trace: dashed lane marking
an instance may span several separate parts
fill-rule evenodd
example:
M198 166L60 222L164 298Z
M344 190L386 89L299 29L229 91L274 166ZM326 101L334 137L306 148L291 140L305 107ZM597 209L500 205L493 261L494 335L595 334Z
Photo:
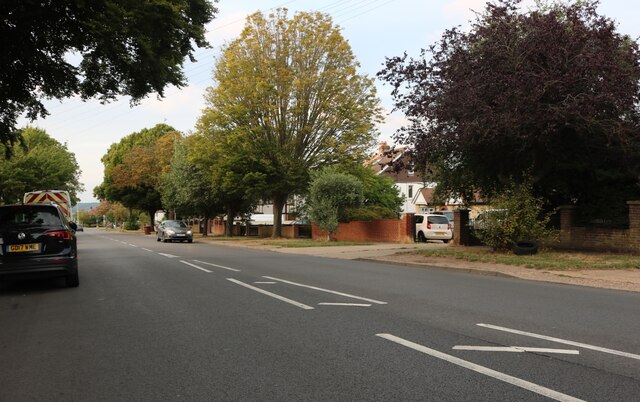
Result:
M320 302L322 303L318 303L318 305L331 306L342 306L361 307L370 307L373 305L371 304L349 303L336 303L324 302Z
M157 253L160 255L164 256L168 258L178 258L180 257L175 255L164 253Z
M207 273L211 273L212 271L206 269L196 265L183 260L180 260L180 262L187 265L195 268L205 272Z

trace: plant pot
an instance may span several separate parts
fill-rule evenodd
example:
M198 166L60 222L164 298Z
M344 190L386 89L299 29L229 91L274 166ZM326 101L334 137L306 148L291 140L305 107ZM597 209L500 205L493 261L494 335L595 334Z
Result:
M523 240L513 243L512 250L515 255L532 255L538 253L538 246L536 242L532 241Z

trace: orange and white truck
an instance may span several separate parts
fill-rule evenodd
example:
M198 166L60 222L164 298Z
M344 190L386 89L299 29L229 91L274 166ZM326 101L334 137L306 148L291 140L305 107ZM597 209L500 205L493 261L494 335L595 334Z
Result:
M72 220L71 213L71 198L69 192L64 190L39 190L25 193L23 200L24 204L56 204L70 222Z

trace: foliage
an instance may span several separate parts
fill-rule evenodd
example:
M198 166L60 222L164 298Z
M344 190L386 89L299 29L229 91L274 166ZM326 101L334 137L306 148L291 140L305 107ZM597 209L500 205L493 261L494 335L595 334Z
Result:
M37 190L52 189L69 191L74 205L78 200L77 193L83 190L83 185L79 182L80 170L74 154L69 151L66 144L62 144L48 135L45 131L37 128L28 127L19 130L19 135L23 139L24 147L16 148L12 157L7 160L0 144L0 203L14 203L21 202L25 192Z
M160 189L162 182L162 177L167 174L175 148L173 144L181 138L181 134L169 125L159 124L150 129L144 129L139 132L135 132L125 137L119 142L112 145L102 159L105 169L105 176L102 184L95 189L94 193L98 199L119 202L126 207L146 211L152 221L156 211L162 208Z
M576 203L603 209L608 201L636 199L640 194L637 179L640 173L640 80L640 53L637 42L617 32L615 22L596 13L596 1L579 1L571 4L540 2L540 8L525 12L521 11L518 0L502 0L495 4L487 4L485 11L478 15L469 32L454 28L445 32L440 42L423 51L420 58L394 57L386 60L386 67L378 76L392 85L396 108L404 111L411 123L396 135L399 142L414 145L418 164L434 172L440 191L454 197L461 195L469 200L477 189L487 196L502 193L512 178L521 183L527 171L534 180L532 189L552 205ZM607 199L598 198L599 194L608 194Z
M549 212L544 212L544 204L542 198L533 196L531 184L526 182L522 184L514 184L502 194L492 201L492 205L497 209L496 213L488 213L482 223L482 227L476 229L475 234L483 243L495 250L508 250L518 241L528 241L539 242L552 238L553 232L548 227L551 216Z
M372 79L357 73L358 65L348 43L327 14L302 12L289 19L286 10L280 9L267 16L259 12L248 17L245 28L239 38L226 45L216 64L214 75L217 86L209 89L207 95L207 107L203 116L209 131L222 131L235 138L233 142L243 144L253 170L242 177L262 198L271 200L274 205L274 237L281 237L281 213L288 196L306 191L311 170L343 160L361 160L376 137L374 124L382 118Z
M321 229L327 232L329 237L337 231L338 223L341 219L346 208L361 206L364 200L362 182L355 176L337 172L336 168L328 167L315 174L310 184L307 205L309 217L313 223L317 224Z
M206 150L206 144L203 143L202 138L196 135L192 135L182 140L177 146L168 173L162 178L163 184L161 189L162 203L165 208L174 209L181 215L193 215L200 216L207 220L224 211L220 198L212 184L212 174L211 163L217 160L214 156L209 155ZM208 158L200 155L212 156Z
M136 230L140 229L140 226L138 222L138 217L137 215L133 213L129 215L125 221L124 225L124 229L127 230Z
M404 196L400 192L393 179L383 175L378 175L370 168L358 163L356 164L346 164L338 165L337 169L342 172L356 176L363 184L364 202L364 206L371 207L384 207L388 212L380 210L380 215L389 216L400 212L404 201Z
M341 215L341 222L360 221L369 221L381 219L397 219L399 214L385 207L377 205L368 206L357 208L346 208Z
M136 103L150 93L155 92L162 96L167 85L181 87L186 83L181 68L187 55L193 61L194 46L208 46L205 36L205 27L217 11L210 0L153 0L139 1L91 0L46 1L22 0L0 2L0 13L3 17L0 33L2 40L0 77L0 143L13 144L17 137L13 131L18 117L24 113L31 119L48 115L41 99L64 98L77 95L84 99L95 97L106 102L120 95L130 95L132 103Z

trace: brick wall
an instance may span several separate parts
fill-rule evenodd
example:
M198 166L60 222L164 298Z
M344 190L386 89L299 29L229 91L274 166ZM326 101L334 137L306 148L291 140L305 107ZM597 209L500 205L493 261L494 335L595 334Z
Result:
M559 242L560 247L578 249L613 251L617 251L640 252L640 201L628 201L629 211L629 229L615 229L593 228L577 227L573 226L575 210L573 206L565 206L561 207L560 212L561 228Z
M341 241L364 242L381 242L404 243L412 243L414 240L412 234L413 214L407 214L401 219L385 219L370 221L355 221L347 223L339 223L338 230L331 240ZM314 224L312 227L312 236L313 240L326 240L327 234Z

